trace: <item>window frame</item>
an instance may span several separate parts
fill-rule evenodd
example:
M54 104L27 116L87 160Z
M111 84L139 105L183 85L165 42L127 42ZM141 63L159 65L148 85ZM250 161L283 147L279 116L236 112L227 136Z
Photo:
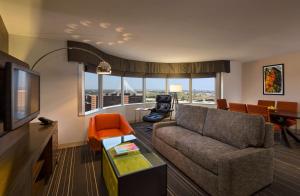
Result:
M84 98L85 92L85 87L84 66L83 64L79 64L78 73L78 99L80 100L78 104L78 116L84 116L99 112L100 110L105 109L123 106L129 105L148 104L152 104L156 102L146 102L147 87L146 80L148 79L147 77L136 77L142 79L142 83L143 101L138 103L131 103L125 104L124 101L124 79L127 78L131 78L130 76L126 76L110 75L120 77L121 81L121 103L116 105L108 106L104 106L103 99L104 91L103 93L104 87L104 81L103 76L105 75L98 75L98 94L99 108L85 112L85 96ZM174 77L170 78L166 77L167 78L158 77L160 78L149 78L149 79L163 79L164 81L164 93L166 94L170 94L169 89L170 79L188 79L189 81L189 98L187 103L182 103L185 104L191 104L208 105L212 105L216 104L216 102L212 103L197 103L193 102L193 79L197 79L195 78L178 78ZM221 81L222 83L222 77L216 76L217 77L213 77L215 82L215 101L219 95L221 98L222 90L222 85L218 86L217 82ZM222 76L222 74L219 75ZM216 92L219 91L221 92Z

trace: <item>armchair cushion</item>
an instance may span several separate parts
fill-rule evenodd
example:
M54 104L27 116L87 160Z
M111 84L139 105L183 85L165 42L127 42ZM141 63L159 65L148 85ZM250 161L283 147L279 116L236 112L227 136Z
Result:
M120 114L100 114L93 117L95 118L96 126L96 130L111 129L119 129L120 127Z
M133 134L134 132L133 128L131 127L127 121L122 115L118 114L98 114L90 119L90 121L88 131L88 140L90 145L93 150L97 151L101 150L101 140L105 138L112 137L122 136L124 135Z

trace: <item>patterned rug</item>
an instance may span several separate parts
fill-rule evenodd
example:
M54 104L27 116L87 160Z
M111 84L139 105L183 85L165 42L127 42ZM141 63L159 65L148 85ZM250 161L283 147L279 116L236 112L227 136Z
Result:
M83 146L63 149L59 151L59 157L58 164L55 169L52 176L44 187L43 195L52 196L106 196L107 194L106 188L101 180L101 169L100 154L96 154L91 151L87 145ZM275 154L274 167L275 171L273 184L255 194L260 196L269 195L286 195L291 196L296 195L300 195L300 146L297 145L290 148L280 145L275 145ZM180 171L170 162L162 157L168 165L167 177L168 179L167 191L169 196L197 196L208 195L203 190L194 183ZM145 123L136 123L132 125L136 132L136 135L140 140L151 148L152 147L151 140L152 131L146 128L151 124Z

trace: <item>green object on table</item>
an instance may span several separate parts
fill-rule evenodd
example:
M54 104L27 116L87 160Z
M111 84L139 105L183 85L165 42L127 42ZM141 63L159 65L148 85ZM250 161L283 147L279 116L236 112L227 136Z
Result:
M153 165L138 151L139 152L130 153L126 155L116 156L114 156L113 160L115 165L117 168L120 175L124 175L138 171L149 168ZM114 150L113 147L110 151L111 154L114 154Z

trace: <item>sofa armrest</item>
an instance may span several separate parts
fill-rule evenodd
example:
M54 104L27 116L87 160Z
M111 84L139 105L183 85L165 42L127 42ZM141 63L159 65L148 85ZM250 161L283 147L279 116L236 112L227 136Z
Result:
M153 135L155 135L156 130L163 127L170 126L176 126L177 125L176 121L169 121L165 122L161 122L155 123L153 125Z
M265 124L265 133L264 146L265 148L269 148L273 146L274 144L274 127L273 123L267 122Z
M219 189L220 195L249 195L272 183L273 179L273 157L274 157L272 148L247 148L244 149L225 154L221 158L218 163L218 167Z
M128 122L124 117L125 116L120 115L120 129L125 135L129 134L133 134L135 133L133 128L132 128Z

